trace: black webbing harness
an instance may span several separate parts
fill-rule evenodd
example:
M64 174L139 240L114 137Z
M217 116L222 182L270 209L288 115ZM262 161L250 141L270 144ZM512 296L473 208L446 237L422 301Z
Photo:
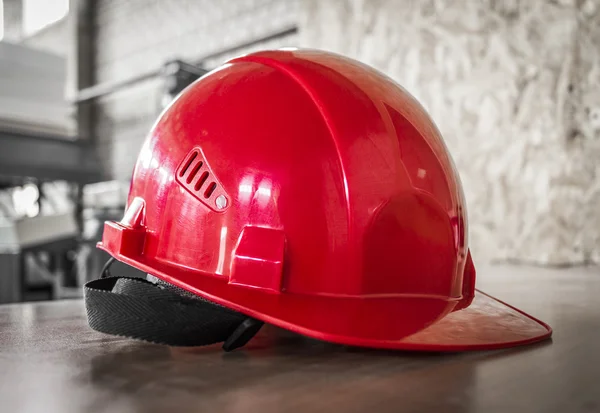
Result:
M170 284L160 281L156 283L140 278L114 277L110 275L109 267L115 261L112 257L103 268L101 278L88 282L84 287L84 297L89 325L93 329L104 333L138 339L154 343L175 346L200 346L223 342L223 350L228 351L244 346L262 327L262 322L197 296Z

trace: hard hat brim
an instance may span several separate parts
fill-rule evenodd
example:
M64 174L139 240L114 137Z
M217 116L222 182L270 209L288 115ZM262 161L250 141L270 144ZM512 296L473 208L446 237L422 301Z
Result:
M451 351L488 350L505 348L534 343L549 338L553 330L545 323L483 292L476 290L475 296L470 306L461 310L450 313L432 325L399 341L395 347L399 349L429 351Z
M113 252L115 258L138 269L149 273L166 282L218 304L256 319L309 337L340 344L363 347L415 351L450 352L500 349L534 343L549 338L553 332L548 325L522 311L478 290L468 307L454 311L459 301L450 301L434 297L346 297L312 296L285 293L285 302L281 294L266 293L253 289L229 285L223 277L209 274L202 275L195 271L154 261L147 261L141 256L137 259ZM99 248L112 252L103 245L99 244Z

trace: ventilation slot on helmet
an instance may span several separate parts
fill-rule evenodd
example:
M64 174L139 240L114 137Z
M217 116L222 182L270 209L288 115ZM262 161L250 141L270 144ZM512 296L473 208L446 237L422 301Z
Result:
M192 182L195 177L202 167L203 166L203 162L201 161L199 161L193 168L187 177L186 181L189 185ZM207 172L204 173L207 174Z
M229 198L211 170L202 153L198 148L194 148L184 159L177 170L176 177L177 182L181 185L199 200L212 209L218 211L225 210L229 204L228 200Z
M195 191L199 191L208 178L209 174L208 171L205 171L199 178L194 186Z
M198 155L198 152L194 151L193 151L187 159L184 164L180 169L179 174L180 177L183 177L191 165Z
M212 182L207 188L204 194L205 199L206 198L209 198L212 194L216 188L216 183Z

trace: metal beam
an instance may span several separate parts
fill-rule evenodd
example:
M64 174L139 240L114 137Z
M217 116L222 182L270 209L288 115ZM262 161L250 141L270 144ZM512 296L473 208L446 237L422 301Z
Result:
M15 183L26 178L33 178L41 181L62 180L83 184L98 182L106 179L101 172L99 159L91 142L85 141L71 141L49 135L36 134L32 135L19 132L0 131L0 181Z
M97 2L93 0L69 0L70 11L69 18L71 41L69 64L70 76L69 81L72 96L77 96L80 90L95 85L96 42L95 17ZM78 131L78 136L94 144L96 135L96 109L92 101L78 103L76 107L76 115ZM82 198L83 190L82 184L87 182L78 182L72 187L73 199L75 206L75 213L80 231L83 231L83 202ZM96 157L96 149L89 145L88 151L90 149ZM102 166L98 161L98 172Z
M128 87L158 77L162 72L162 68L156 68L128 79L112 82L101 83L88 87L84 88L78 92L75 102L81 103L86 102L111 94ZM264 37L259 38L224 49L205 55L192 64L194 64L202 68L204 61L228 54L254 46L258 44L297 33L298 29L296 26L287 28Z
M95 39L96 35L94 27L96 2L92 0L70 0L69 28L71 35L71 46L69 58L69 85L71 89L71 95L78 96L81 89L88 88L95 84ZM95 130L95 116L93 102L82 102L77 105L77 114L78 136L84 139L93 139Z

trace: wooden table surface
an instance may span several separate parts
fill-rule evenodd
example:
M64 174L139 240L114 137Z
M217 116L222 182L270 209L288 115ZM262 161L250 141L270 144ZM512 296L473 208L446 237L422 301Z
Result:
M172 348L102 335L87 328L82 301L0 305L0 412L94 412L339 412L530 412L600 412L600 268L548 270L505 266L480 270L479 287L549 323L554 329L553 341L513 350L456 354L427 354L356 349L309 340L274 328L268 329L242 351L223 353L218 346L190 349Z

